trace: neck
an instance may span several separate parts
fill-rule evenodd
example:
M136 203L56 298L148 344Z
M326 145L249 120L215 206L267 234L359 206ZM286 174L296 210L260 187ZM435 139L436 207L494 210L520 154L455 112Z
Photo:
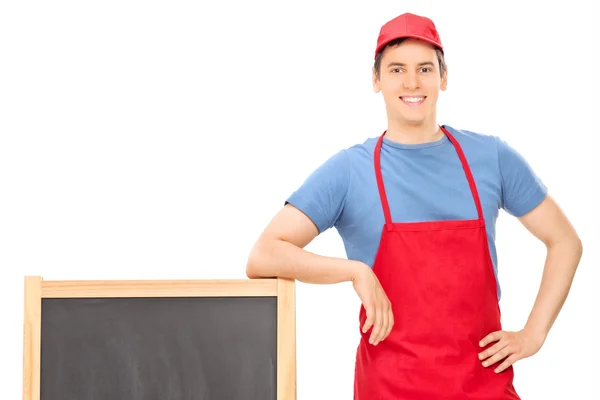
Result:
M434 119L434 120L416 124L410 124L405 121L391 120L388 121L388 128L385 135L386 138L392 141L403 144L421 144L436 141L442 138L444 134Z

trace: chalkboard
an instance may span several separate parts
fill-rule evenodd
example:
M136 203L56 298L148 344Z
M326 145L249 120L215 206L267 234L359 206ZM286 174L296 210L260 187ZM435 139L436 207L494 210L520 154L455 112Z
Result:
M26 277L25 288L24 399L43 400L277 400L296 398L295 371L295 322L293 281L279 279L203 281L45 281L38 277Z

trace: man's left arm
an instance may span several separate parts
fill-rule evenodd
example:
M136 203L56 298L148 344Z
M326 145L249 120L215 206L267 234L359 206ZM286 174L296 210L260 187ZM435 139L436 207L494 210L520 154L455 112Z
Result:
M525 215L519 217L519 221L537 238L545 244L547 252L540 288L530 315L524 328L517 332L499 331L491 333L481 340L480 344L482 348L493 342L497 342L488 349L480 353L479 358L484 366L488 367L500 361L504 360L494 371L501 372L520 359L529 357L538 352L545 340L567 297L578 265L582 255L582 243L575 229L553 198L547 195L541 204Z

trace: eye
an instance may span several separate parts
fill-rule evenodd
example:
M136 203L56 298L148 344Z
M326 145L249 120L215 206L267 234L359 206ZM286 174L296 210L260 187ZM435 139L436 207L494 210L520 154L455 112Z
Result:
M399 68L395 68L390 71L393 73L399 73L400 71L400 69Z
M423 67L421 70L421 71L426 72L431 72L432 70L431 68L427 67Z

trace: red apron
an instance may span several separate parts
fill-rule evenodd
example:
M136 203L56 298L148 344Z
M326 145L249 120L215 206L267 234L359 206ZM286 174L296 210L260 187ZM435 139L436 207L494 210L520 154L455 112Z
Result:
M461 147L450 133L442 128L458 153L477 209L478 218L473 220L453 220L401 223L392 221L380 167L380 154L384 133L379 139L375 149L375 171L385 219L383 230L373 269L390 301L394 316L394 325L390 335L375 347L368 342L371 332L362 333L356 356L354 400L520 400L513 386L514 372L512 366L497 375L493 370L502 362L486 367L482 366L477 354L485 349L478 344L487 334L501 329L500 313L496 282L489 252L483 213L475 183ZM366 320L366 309L361 305L359 320L361 329Z

